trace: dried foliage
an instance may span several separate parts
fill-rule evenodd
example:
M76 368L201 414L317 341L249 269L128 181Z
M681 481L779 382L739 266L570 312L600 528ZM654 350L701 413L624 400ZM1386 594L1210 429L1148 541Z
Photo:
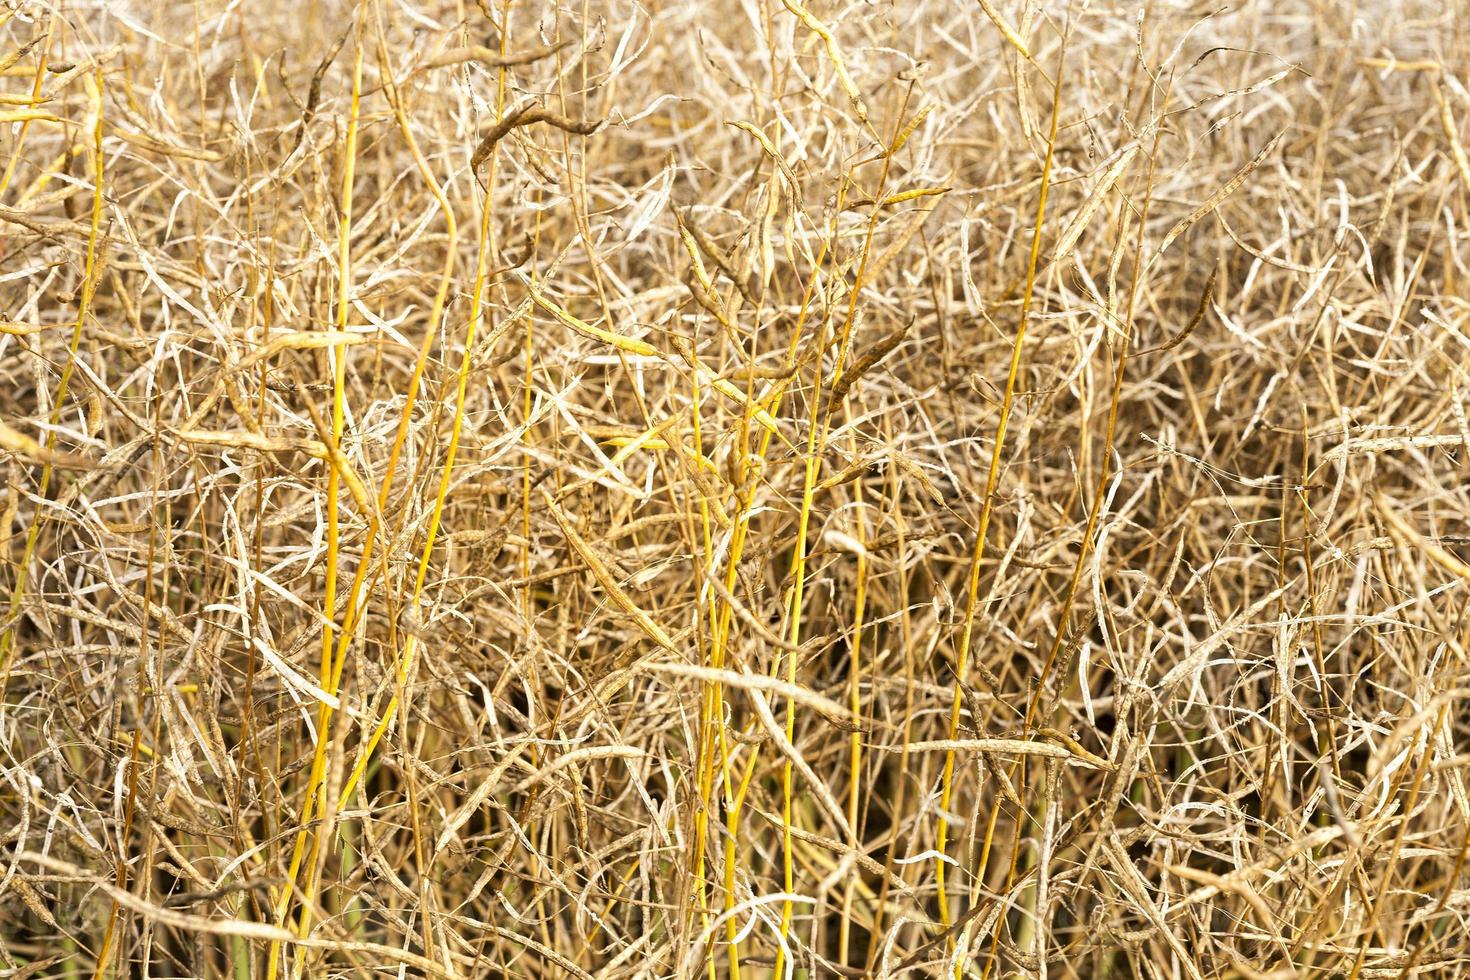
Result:
M0 41L0 976L887 977L1405 978L1467 976L1470 514L1470 255L1470 43L1454 3L1252 0L1226 8L1081 0L606 2L2 0Z

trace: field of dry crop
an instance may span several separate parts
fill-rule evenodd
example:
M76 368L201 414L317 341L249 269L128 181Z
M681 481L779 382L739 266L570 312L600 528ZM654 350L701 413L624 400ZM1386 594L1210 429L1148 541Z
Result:
M1184 0L0 0L0 978L26 978L1145 978L1149 980L1398 980L1470 976L1470 26L1464 1L1243 0L1228 7Z

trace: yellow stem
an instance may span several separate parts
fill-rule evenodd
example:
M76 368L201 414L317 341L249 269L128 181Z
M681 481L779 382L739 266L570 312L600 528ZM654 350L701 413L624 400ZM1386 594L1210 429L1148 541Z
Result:
M1012 347L1004 393L988 470L977 532L969 568L964 622L956 662L948 735L951 741L957 739L965 679L968 671L978 598L980 572L984 557L988 527L991 519L1007 430L1014 403L1024 341L1033 300L1041 247L1044 218L1051 178L1061 107L1062 64L1059 64L1054 85L1053 103L1019 323ZM953 749L946 751L942 777L935 850L940 857L936 862L936 883L941 926L948 928L952 922L945 879L945 862L948 840L948 812L952 800L955 753ZM955 938L951 935L949 941L951 949ZM962 967L956 964L956 978Z
M282 890L276 906L277 925L284 921L306 850L308 833L312 839L297 931L303 937L309 932L318 883L317 863L321 851L323 826L318 822L325 816L324 781L333 710L325 701L319 705L314 756L298 822L288 874L288 887ZM335 696L339 680L333 668L336 600L340 541L340 468L333 462L342 442L345 413L346 344L332 347L333 376L331 433L334 451L328 462L326 510L328 519L323 612L326 622L322 635L320 674L322 689ZM347 324L351 293L351 257L352 189L354 184L361 88L362 50L359 21L355 48L350 108L344 152L338 244L338 285L335 322L339 334ZM278 944L272 944L267 976L273 977L277 968Z

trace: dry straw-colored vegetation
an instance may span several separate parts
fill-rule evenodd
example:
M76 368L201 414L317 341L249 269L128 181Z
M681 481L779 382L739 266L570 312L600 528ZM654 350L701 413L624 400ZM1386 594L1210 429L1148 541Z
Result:
M3 0L0 35L0 977L754 977L1405 978L1467 975L1470 641L1470 301L1470 39L1453 3L1250 0L1227 10L1186 2L790 0L336 0Z

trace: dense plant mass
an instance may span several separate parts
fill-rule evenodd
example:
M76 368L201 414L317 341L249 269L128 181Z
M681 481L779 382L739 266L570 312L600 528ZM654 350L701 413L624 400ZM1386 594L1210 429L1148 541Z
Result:
M0 977L748 977L1409 978L1467 974L1470 386L1470 40L1457 3L1253 0L1230 6L1073 0L341 1L3 0L0 25Z

